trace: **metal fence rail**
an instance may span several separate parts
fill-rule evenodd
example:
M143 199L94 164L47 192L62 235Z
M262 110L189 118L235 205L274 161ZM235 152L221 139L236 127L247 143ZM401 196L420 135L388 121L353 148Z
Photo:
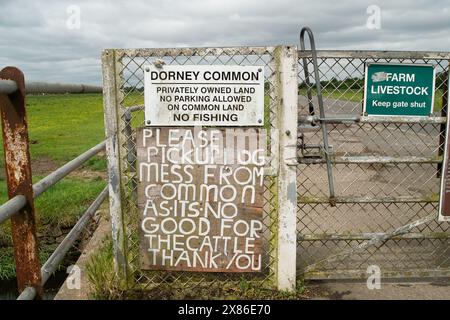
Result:
M85 229L95 213L106 198L108 194L108 187L105 187L94 201L80 218L75 225L58 246L41 268L42 285L44 286L52 274L57 270L59 265L69 250L80 236L84 229ZM19 295L18 300L33 300L36 296L36 290L32 287L28 287Z
M450 276L450 224L437 222L440 174L446 123L448 69L450 53L438 52L326 51L317 51L318 66L314 69L311 51L299 51L299 127L297 176L298 180L298 198L297 245L298 273L312 279L365 277L368 265L379 265L384 276L392 277ZM433 63L437 72L435 113L430 117L381 117L373 118L362 116L362 101L364 66L370 62ZM327 133L331 149L331 158L336 199L334 203L330 203L321 128L328 123ZM319 117L311 113L311 104L317 111L317 92L313 85L321 81L325 116Z
M103 190L46 262L40 271L36 275L36 269L39 265L38 250L36 244L36 233L34 221L34 199L40 195L101 151L105 149L105 140L67 163L41 180L33 186L31 182L31 173L25 104L25 87L21 71L15 68L7 67L0 72L0 90L0 105L6 163L7 181L10 200L0 206L0 224L8 219L12 219L12 226L18 285L20 293L19 299L33 299L42 295L42 287L57 268L68 251L78 238L92 217L106 197L108 193L107 187Z
M97 86L82 84L71 84L57 83L35 82L31 82L26 84L25 89L26 94L54 94L77 93L102 93L102 86ZM15 81L10 80L0 79L0 94L10 94L14 92L18 89Z
M93 93L102 93L102 87L98 86L82 84L75 84L55 83L35 82L31 82L26 85L25 89L27 94L39 94L43 93L52 94L61 94L70 93L74 94Z

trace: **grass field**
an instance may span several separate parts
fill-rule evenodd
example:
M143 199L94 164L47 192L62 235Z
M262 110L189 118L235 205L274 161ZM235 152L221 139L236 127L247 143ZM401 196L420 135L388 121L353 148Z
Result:
M26 100L29 129L30 149L33 171L33 181L37 182L49 173L100 142L104 139L102 94L72 94L70 95L51 95L27 96ZM60 229L68 229L77 221L79 217L96 197L106 184L105 177L106 162L103 156L97 156L88 162L80 169L70 175L36 199L35 205L38 224L38 234L47 239L40 242L41 259L45 261L56 244L48 244L48 237L58 237ZM14 265L12 256L10 227L9 222L0 226L0 279L14 277ZM4 168L3 148L0 148L0 203L4 203L7 199L7 193Z

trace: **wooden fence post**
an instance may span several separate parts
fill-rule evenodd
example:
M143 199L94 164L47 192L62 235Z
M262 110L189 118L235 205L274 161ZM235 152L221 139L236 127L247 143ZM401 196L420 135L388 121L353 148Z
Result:
M25 106L25 94L24 75L19 69L12 67L6 67L0 73L0 78L15 81L19 89L8 95L0 93L0 103L4 150L5 166L7 178L8 194L10 199L18 195L24 195L28 203L11 218L12 234L17 279L19 292L21 292L28 286L35 287L38 299L42 297L42 286L35 221L32 178L26 113Z

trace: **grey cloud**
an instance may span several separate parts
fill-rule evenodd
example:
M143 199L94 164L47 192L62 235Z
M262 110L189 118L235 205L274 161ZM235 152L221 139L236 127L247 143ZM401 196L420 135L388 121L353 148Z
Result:
M37 0L33 1L17 0L0 0L2 16L0 20L0 65L16 65L24 70L29 81L43 81L83 82L97 84L101 82L100 56L102 48L128 47L223 46L297 44L300 27L308 24L314 31L318 48L335 49L431 50L449 51L450 46L450 7L447 1L408 1L404 0L394 1L384 0L376 1L298 1L292 0L270 1L254 0L202 1L198 0L188 1L179 0L159 1L115 1L85 0L79 1ZM382 30L370 30L366 29L367 7L374 3L381 8ZM67 7L75 4L81 8L81 30L70 30L66 27Z

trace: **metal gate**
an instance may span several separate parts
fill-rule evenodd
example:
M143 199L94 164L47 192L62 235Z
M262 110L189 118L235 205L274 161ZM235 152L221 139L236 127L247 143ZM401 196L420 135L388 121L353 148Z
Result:
M280 151L280 144L295 146L296 137L293 133L280 138L278 132L295 132L298 118L291 116L296 107L297 68L296 59L296 47L278 46L274 47L193 48L139 49L112 49L102 52L105 118L109 177L110 209L112 223L115 267L121 277L128 280L125 287L144 288L148 290L158 288L158 292L163 292L165 287L170 292L189 292L194 288L197 295L204 292L205 297L220 289L234 288L244 281L254 284L282 288L293 288L295 284L295 240L288 242L283 232L287 228L295 235L295 200L287 201L283 191L287 189L285 184L293 181L295 186L295 176L287 172L285 162L278 160L281 155L285 158L295 158L295 147L291 148L293 152ZM270 161L265 166L263 221L264 252L261 273L246 274L194 272L145 271L140 269L139 260L139 215L137 203L136 142L136 129L144 125L144 64L163 63L169 65L253 65L265 66L265 120L264 127L267 131L267 156ZM290 91L290 95L282 94L282 89ZM283 203L279 198L286 199ZM282 219L292 219L288 222Z
M312 51L299 50L291 46L274 47L196 48L164 49L106 49L103 56L105 115L110 184L109 189L116 271L131 283L149 289L189 290L194 287L211 293L212 288L233 287L244 281L287 289L295 288L295 274L315 279L334 278L365 278L368 266L379 266L384 277L450 276L450 224L437 222L440 176L446 121L449 53L417 52L317 51L317 68L313 67ZM171 64L204 64L264 65L266 69L265 82L265 127L269 132L267 151L271 160L266 172L264 218L266 247L262 274L256 275L144 271L139 269L138 215L136 199L135 130L143 124L143 65L158 60ZM426 118L403 117L381 117L373 118L361 116L364 68L366 62L433 63L436 67L436 102L434 114ZM319 80L322 85L323 111L319 112L315 87ZM293 134L297 121L296 106L298 84L298 137ZM295 204L297 204L297 242L295 251Z
M447 85L450 53L426 52L324 51L317 51L317 68L314 69L312 51L300 50L299 55L299 114L297 184L298 188L297 243L297 273L312 279L365 278L368 266L375 265L380 268L383 277L450 276L450 223L437 221L441 164L444 144L448 90ZM434 112L430 117L423 118L403 117L379 117L375 120L369 117L361 116L364 80L364 65L369 62L430 63L436 66L436 93ZM321 84L325 118L319 115L316 85L317 80ZM327 169L324 133L328 141L331 166ZM326 172L331 173L331 186ZM318 73L320 79L316 79L314 71ZM332 191L336 197L329 197Z

